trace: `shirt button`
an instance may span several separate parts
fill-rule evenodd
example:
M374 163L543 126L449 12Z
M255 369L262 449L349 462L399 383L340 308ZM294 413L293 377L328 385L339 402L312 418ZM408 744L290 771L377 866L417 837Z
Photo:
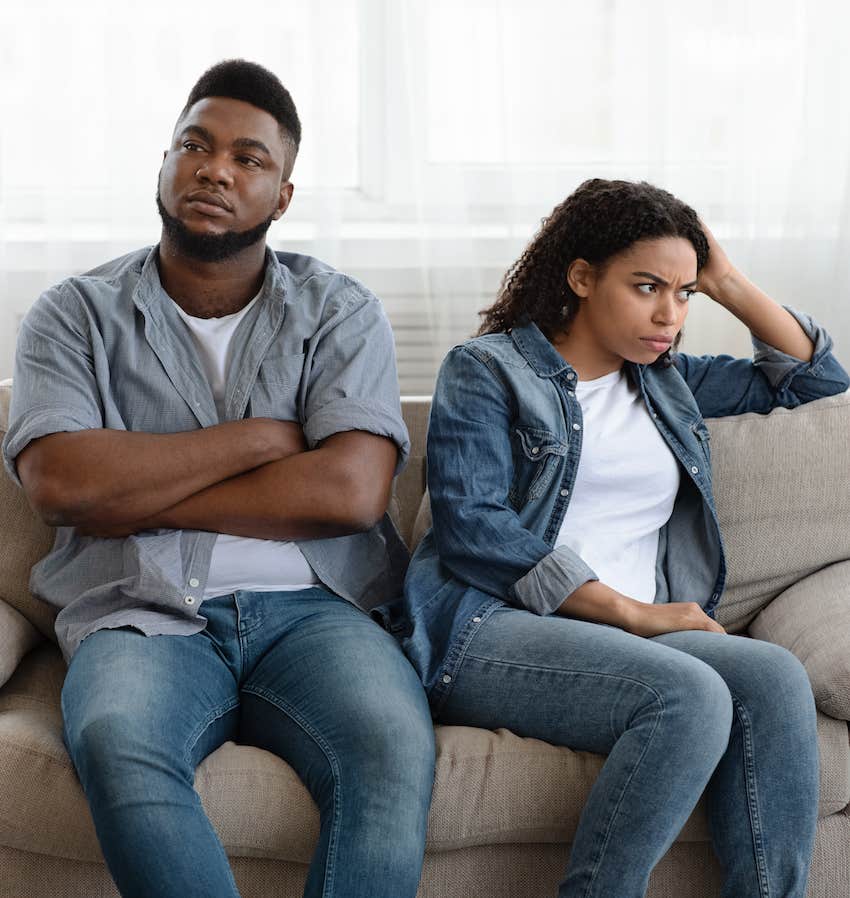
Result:
M569 490L565 488L564 488L560 490L560 494L563 498L569 494Z
M482 619L480 616L476 616L472 618L472 621L475 623L480 623Z
M450 683L452 679L450 675L446 674L442 676L442 681L445 685Z
M199 580L196 578L191 578L189 581L189 585L192 587L198 587L199 585Z
M190 605L194 604L195 600L194 596L188 595L184 597L184 603L188 605Z
M537 446L533 447L532 446L531 453L537 455L538 454L540 450L539 451L539 447L535 447Z
M695 474L699 473L699 469L697 466L693 466L691 467L691 471L694 475Z
M652 417L653 419L657 419L658 417L657 413L653 412L652 413Z
M577 423L575 423L571 426L573 426L573 429L577 431L581 429L581 426Z
M567 375L568 379L572 380L575 379L575 375L576 376L574 372L569 372Z
M575 392L573 391L568 391L568 396L572 398L576 397L575 396Z

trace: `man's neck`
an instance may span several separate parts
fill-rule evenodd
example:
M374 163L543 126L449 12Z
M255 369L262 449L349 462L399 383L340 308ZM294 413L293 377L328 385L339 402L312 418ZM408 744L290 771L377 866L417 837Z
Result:
M189 258L175 250L164 235L159 248L158 264L160 280L164 290L187 314L201 318L220 317L240 311L257 295L263 283L265 264L265 242L261 241L229 259L219 262L204 262Z

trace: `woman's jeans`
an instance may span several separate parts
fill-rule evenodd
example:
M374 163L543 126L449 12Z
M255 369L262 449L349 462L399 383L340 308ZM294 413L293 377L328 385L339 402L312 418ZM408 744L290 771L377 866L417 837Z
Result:
M316 898L414 898L419 880L434 770L433 725L420 681L393 639L361 611L339 597L317 588L296 592L261 593L239 592L204 602L200 613L209 620L206 630L193 636L146 636L128 629L99 631L86 638L72 660L62 694L65 739L88 800L106 862L122 896L144 898L225 898L239 895L226 856L193 788L195 766L227 739L260 747L281 757L293 767L317 803L321 819L319 841L310 866L304 895Z
M669 848L705 790L712 840L724 872L723 898L803 898L816 826L819 783L815 711L810 685L802 665L785 649L752 639L702 631L682 631L646 640L613 627L503 607L482 621L455 676L451 693L437 715L440 723L508 729L521 736L608 756L583 810L558 898L640 898L647 889L650 871Z

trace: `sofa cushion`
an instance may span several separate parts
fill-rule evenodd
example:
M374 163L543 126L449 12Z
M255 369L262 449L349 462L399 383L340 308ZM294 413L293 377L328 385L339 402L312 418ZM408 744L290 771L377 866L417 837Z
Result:
M463 727L437 727L437 772L428 835L430 851L447 851L475 845L571 841L582 807L603 762L601 756L554 747L537 740L520 738L505 730L493 732ZM97 861L100 853L86 801L62 741L59 697L66 668L55 646L45 642L27 655L0 695L0 845L83 861ZM197 769L196 788L230 856L272 858L308 864L318 831L318 813L305 787L287 764L263 750L228 742L211 755ZM850 755L846 724L819 715L819 734L822 759L820 816L845 808L850 800ZM702 804L687 823L678 841L705 841L708 837Z
M850 442L850 393L808 403L793 410L777 409L767 415L750 414L709 420L718 515L727 551L728 581L716 618L733 633L744 629L762 608L795 582L829 564L850 559L850 472L845 451Z
M44 635L55 641L54 624L56 613L51 607L33 597L28 588L30 568L47 553L53 542L54 530L43 524L29 506L23 492L9 477L3 469L0 475L0 571L4 572L0 585L0 598L15 609ZM2 381L0 385L0 441L5 435L11 391L11 381Z
M850 720L850 560L827 567L792 585L763 609L750 626L750 635L782 646L795 654L805 667L811 683L818 708L835 718Z

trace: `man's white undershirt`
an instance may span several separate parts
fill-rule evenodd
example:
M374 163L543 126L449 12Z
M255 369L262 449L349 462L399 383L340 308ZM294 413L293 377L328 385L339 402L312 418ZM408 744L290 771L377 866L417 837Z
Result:
M576 384L576 394L583 416L581 457L570 503L555 545L568 545L596 572L601 582L632 598L649 603L654 601L656 590L655 572L659 531L669 519L679 486L679 468L674 456L655 426L636 388L631 386L623 369L608 375Z
M318 579L295 543L288 541L257 539L219 534L213 548L208 579L204 594L205 599L241 590L250 591L290 591L307 588L319 584ZM205 372L210 383L220 420L223 420L224 401L232 338L240 322L259 298L259 294L239 312L219 318L198 318L189 315L175 303L176 309L189 328Z

